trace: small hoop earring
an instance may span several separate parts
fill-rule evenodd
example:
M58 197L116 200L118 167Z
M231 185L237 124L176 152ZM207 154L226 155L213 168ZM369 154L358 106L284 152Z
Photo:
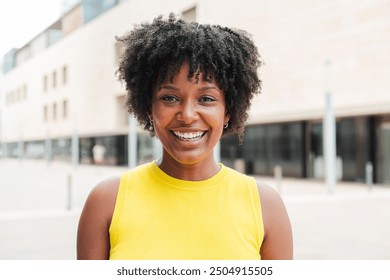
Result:
M228 123L224 124L223 128L226 129L228 127L229 123L227 122Z
M154 130L153 121L151 120L149 120L148 125L148 130L149 132L153 132Z

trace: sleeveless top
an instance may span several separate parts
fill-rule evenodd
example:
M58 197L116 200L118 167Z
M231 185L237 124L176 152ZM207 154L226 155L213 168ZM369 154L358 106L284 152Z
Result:
M109 231L110 237L110 259L157 260L196 260L261 259L260 248L263 241L264 232L260 201L257 186L255 179L240 173L221 164L221 169L217 174L207 180L199 181L188 181L177 179L166 174L158 167L156 163L152 162L137 167L122 174L115 207Z

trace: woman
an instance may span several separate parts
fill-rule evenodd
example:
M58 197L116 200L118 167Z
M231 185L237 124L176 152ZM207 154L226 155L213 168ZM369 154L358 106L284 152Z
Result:
M119 39L123 43L125 50L118 69L119 78L125 83L128 92L127 105L130 113L134 114L140 124L161 141L163 148L162 157L154 162L142 165L125 173L121 177L104 181L94 188L86 201L80 220L78 232L78 259L292 259L292 236L290 222L281 198L271 187L257 183L254 179L215 162L213 150L223 134L235 133L242 139L245 122L253 95L260 92L261 84L257 71L262 63L256 47L246 32L218 26L184 22L171 14L167 20L159 16L151 23L141 24Z

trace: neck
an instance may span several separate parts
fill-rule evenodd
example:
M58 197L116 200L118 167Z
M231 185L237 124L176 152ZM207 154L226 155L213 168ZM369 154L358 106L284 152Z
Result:
M160 159L156 161L157 164L161 170L172 177L183 180L192 181L200 181L208 179L214 176L221 168L219 164L217 163L213 157L209 157L209 158L203 161L191 164L181 163L169 157L163 155Z

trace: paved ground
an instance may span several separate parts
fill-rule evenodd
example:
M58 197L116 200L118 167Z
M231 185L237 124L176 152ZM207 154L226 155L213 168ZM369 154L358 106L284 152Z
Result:
M56 163L49 165L43 161L0 160L0 259L75 259L76 233L79 214L88 193L95 184L105 178L121 174L126 168L111 167L79 166L75 168L68 164ZM279 190L285 202L293 226L295 259L390 259L390 186L375 185L370 192L364 184L338 183L336 191L331 195L321 181L289 179L284 179ZM257 178L275 187L276 183L273 178ZM69 211L69 189L67 185L71 185L71 206Z

